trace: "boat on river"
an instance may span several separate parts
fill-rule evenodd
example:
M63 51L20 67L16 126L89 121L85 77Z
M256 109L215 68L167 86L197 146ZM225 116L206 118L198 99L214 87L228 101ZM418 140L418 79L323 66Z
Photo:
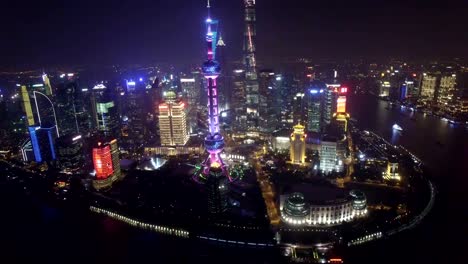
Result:
M402 131L403 131L402 127L397 124L394 124L392 127L393 130Z

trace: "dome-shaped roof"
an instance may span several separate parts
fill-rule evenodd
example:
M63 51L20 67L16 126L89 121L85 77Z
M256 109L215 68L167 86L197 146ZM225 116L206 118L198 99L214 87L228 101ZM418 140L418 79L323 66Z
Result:
M166 101L170 100L171 101L175 100L177 98L177 94L173 91L167 91L166 93L165 91L164 97Z
M287 199L286 202L284 210L285 214L290 217L303 217L309 214L309 206L306 204L304 196L302 193L295 192L290 194Z

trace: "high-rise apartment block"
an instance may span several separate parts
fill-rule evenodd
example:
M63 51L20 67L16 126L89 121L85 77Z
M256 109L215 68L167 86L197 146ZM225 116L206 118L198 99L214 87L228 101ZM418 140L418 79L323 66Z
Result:
M159 124L161 144L163 146L181 146L186 144L189 138L188 130L187 125L187 118L186 107L185 103L177 99L176 94L172 91L166 92L165 101L159 105Z

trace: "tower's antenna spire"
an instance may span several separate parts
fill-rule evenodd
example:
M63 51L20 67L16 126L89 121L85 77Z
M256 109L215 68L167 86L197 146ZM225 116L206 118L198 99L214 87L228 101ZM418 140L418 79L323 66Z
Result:
M210 9L211 5L210 4L210 0L207 0L207 11L208 15L206 20L207 26L207 30L209 34L211 31L211 26L212 20L210 14Z

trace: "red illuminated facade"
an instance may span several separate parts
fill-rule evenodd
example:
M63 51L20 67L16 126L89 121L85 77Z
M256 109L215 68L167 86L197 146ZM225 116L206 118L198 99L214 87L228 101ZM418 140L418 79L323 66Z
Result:
M336 92L338 96L336 100L336 111L333 115L334 123L334 127L337 128L340 133L344 135L348 130L348 125L349 115L346 111L346 102L347 100L346 95L348 91L348 87L345 87L339 86L335 88L335 92Z
M346 113L346 102L347 100L346 95L348 91L348 88L346 87L339 87L336 91L338 92L337 105L336 113Z
M94 166L96 173L96 179L101 180L109 178L112 175L114 171L112 160L111 148L110 145L101 145L101 143L98 143L98 146L93 148L93 158Z

